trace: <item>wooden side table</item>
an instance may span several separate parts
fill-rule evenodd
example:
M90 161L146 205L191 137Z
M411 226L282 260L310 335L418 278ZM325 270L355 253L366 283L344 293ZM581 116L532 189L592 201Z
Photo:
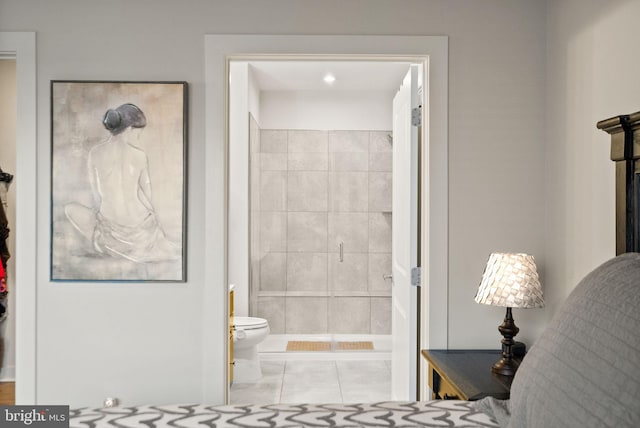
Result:
M491 372L491 366L501 358L501 351L495 350L422 350L422 354L429 364L429 385L432 391L432 399L455 399L471 401L477 400L490 396L500 399L508 399L510 395L510 388L513 377L501 376Z

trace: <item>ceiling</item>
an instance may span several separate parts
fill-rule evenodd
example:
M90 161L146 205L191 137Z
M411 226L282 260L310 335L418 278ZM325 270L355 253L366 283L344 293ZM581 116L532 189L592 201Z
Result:
M291 61L257 61L251 60L250 64L259 89L265 91L321 91L328 90L351 91L397 91L411 63L405 62L377 61L333 61L313 60ZM329 85L323 79L327 74L331 74L335 77L335 81Z

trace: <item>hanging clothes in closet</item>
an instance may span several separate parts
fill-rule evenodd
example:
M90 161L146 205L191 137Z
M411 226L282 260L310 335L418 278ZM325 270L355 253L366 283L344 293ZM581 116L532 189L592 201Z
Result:
M7 296L8 294L6 274L7 262L11 255L8 246L7 241L9 236L10 230L8 226L8 221L5 210L6 204L6 196L8 188L14 176L5 172L0 167L0 262L0 321L6 317L7 313Z

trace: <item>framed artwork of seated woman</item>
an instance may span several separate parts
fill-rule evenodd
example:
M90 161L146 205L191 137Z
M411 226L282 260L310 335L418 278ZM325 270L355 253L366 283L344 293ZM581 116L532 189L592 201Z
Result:
M51 199L52 234L51 239L51 281L185 281L185 188L187 83L181 82L51 81L52 132Z

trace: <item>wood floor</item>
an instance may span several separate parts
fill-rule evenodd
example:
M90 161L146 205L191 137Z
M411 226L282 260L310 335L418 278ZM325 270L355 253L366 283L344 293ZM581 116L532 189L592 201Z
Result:
M0 382L0 405L11 405L15 404L15 382Z

